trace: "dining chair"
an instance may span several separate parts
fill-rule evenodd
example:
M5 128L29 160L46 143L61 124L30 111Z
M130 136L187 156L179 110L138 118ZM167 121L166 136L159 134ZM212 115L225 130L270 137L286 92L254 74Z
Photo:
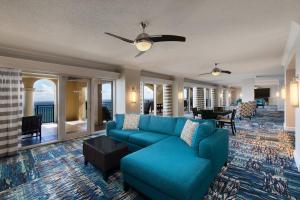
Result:
M193 107L195 108L192 108L193 116L195 119L197 117L199 113L197 107Z
M219 125L222 129L224 126L231 126L232 134L235 135L236 131L235 121L236 109L233 109L232 111L231 118L223 118L218 120L219 124Z

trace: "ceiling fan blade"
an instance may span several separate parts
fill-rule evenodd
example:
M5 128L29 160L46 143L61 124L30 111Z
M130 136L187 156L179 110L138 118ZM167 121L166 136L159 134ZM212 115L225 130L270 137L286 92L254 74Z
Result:
M197 74L199 75L197 76L207 75L212 73L210 72L208 73Z
M146 51L141 51L134 57L136 58L144 54Z
M170 35L152 35L154 36L149 36L149 39L153 42L165 42L170 41L185 42L186 40L186 38L182 36Z
M221 70L221 73L231 74L231 71L225 70Z
M120 37L122 36L117 36L117 35L110 33L106 32L104 33L110 36L114 37L126 42L130 43L134 43L134 41L126 38Z

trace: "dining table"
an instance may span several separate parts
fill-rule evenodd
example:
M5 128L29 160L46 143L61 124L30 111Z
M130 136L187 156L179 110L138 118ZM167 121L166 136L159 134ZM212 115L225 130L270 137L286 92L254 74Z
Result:
M226 116L232 113L232 111L230 110L217 111L211 110L198 110L197 112L198 116L199 114L201 115L203 119L218 119L219 116Z

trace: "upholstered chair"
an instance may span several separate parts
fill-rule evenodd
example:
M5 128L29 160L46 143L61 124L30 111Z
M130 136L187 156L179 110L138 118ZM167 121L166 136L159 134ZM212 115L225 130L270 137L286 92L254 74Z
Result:
M246 103L242 103L240 106L240 116L239 114L240 119L243 118L249 118L251 119L253 111L253 107L252 107L251 103L247 102Z

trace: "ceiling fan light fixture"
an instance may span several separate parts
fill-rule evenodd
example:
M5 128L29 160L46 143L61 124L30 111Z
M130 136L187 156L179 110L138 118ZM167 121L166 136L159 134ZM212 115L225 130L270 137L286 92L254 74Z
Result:
M152 46L152 42L147 40L142 40L135 42L135 44L136 48L140 51L145 51L149 50Z
M219 71L213 71L210 73L214 76L219 76L221 72Z

